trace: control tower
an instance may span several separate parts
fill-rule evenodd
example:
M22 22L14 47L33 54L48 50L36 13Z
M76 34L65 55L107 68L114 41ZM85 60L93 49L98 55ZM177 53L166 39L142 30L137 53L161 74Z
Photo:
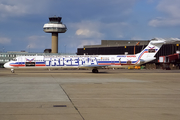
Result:
M58 17L54 16L55 17L49 17L49 23L44 24L43 28L44 32L48 33L52 33L52 49L51 53L58 53L58 33L65 33L67 30L66 25L61 22L62 17Z

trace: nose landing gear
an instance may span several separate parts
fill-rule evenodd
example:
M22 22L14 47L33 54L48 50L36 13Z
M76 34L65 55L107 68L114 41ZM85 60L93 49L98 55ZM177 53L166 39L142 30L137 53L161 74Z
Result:
M11 73L14 73L14 69L11 69Z

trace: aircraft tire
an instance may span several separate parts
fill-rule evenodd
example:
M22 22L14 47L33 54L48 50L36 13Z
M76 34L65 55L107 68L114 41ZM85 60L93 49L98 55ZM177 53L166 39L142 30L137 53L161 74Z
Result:
M98 69L94 69L93 68L92 73L98 73Z

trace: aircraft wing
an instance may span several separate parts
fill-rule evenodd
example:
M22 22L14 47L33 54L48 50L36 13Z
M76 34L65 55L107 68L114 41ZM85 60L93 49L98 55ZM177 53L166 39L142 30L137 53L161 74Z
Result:
M79 66L79 68L85 68L92 69L96 68L97 69L101 69L101 68L109 66L110 65L86 65L88 66L84 65L86 66Z

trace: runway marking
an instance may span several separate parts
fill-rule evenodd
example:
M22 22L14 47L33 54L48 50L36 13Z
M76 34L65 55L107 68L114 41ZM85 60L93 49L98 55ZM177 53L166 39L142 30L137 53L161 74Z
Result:
M85 120L85 119L80 112L73 102L72 100L64 89L59 83L60 88L64 91L64 92L67 96L70 101L79 114L82 118L84 120Z

